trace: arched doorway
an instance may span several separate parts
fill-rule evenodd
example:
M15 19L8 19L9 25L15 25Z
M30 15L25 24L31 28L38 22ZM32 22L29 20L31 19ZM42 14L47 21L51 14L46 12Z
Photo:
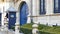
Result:
M26 2L22 2L20 8L20 25L23 25L27 23L27 19L28 11L28 4L27 6Z

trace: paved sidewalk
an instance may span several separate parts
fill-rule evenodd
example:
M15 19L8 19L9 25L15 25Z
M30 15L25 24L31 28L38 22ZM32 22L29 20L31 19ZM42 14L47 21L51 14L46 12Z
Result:
M12 30L7 30L9 31L0 31L0 34L14 34L16 33ZM24 33L19 33L22 34Z
M15 34L15 32L13 31L7 30L9 31L0 31L0 34Z

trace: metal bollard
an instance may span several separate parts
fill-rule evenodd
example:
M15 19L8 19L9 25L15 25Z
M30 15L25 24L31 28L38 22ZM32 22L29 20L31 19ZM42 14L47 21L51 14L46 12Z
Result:
M19 33L20 27L19 23L15 23L15 34L21 34Z

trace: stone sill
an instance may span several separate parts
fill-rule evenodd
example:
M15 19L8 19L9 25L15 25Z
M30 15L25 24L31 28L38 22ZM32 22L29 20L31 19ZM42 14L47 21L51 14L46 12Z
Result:
M49 15L45 15L33 16L27 16L30 17L40 17L51 16L60 16L60 14L51 14Z

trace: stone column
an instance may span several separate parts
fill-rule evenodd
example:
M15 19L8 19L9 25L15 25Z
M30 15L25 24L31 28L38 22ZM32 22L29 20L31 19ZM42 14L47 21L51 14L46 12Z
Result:
M15 5L17 6L14 6L16 10L16 18L15 29L15 34L21 34L19 33L20 29L20 13L19 9L16 8L19 6Z
M2 6L1 10L2 14L2 18L0 19L2 19L1 24L2 24L2 28L4 28L4 19L6 15L6 11L9 7L9 3L5 2L1 4L3 5Z
M5 12L2 16L3 16L5 17L1 17L4 18L2 24L2 25L1 28L2 26L1 31L2 31L6 30L7 32L8 28L8 18L6 16L5 18L6 14Z
M2 19L1 23L2 27L1 25L1 31L3 31L4 27L4 14L2 12L2 16L1 20Z
M21 34L19 33L20 29L19 23L15 23L15 34Z
M54 1L52 0L45 0L45 4L46 14L47 15L53 14L54 8L53 10L54 6L53 8L54 5Z
M52 15L54 10L54 0L45 0L45 3L46 15ZM51 20L50 21L50 16L47 16L47 19L46 17L48 25L50 24Z
M39 11L40 13L39 7L40 9L40 3L39 2L41 1L37 0L32 0L32 14L34 17L33 18L33 22L37 22L38 21Z
M38 8L39 7L38 4L39 1L37 0L32 0L32 12L33 16L37 16Z
M20 25L20 14L19 13L21 12L17 11L16 12L16 23L19 23Z
M37 0L37 16L41 15L39 14L40 12L40 0Z
M5 30L4 29L4 20L6 13L5 11L4 13L4 9L5 7L3 5L1 9L2 13L2 18L0 19L2 19L1 23L2 27L1 25L1 31Z
M2 7L2 19L1 17L2 21L2 27L4 24L4 7Z

